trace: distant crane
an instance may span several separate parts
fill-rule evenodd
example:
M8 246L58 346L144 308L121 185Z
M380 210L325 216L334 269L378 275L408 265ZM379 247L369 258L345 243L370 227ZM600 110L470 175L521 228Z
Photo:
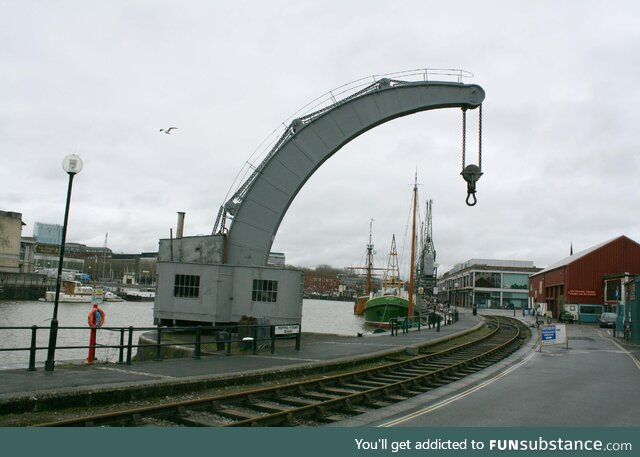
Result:
M428 303L433 297L433 293L437 277L436 252L433 241L432 224L432 200L428 200L426 206L426 216L422 228L419 256L417 267L417 277L418 275L417 287L422 289L422 295Z

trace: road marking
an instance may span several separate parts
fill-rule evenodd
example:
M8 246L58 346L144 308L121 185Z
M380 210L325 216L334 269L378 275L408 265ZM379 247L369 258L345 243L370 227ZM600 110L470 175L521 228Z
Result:
M131 370L127 370L109 367L94 367L97 369L117 372L129 374L159 378L175 379L175 377L166 375L162 375L150 373Z
M615 341L615 340L611 339L609 341L619 348L621 351L630 357L637 367L639 370L640 368L640 361L631 353L626 349L619 344Z
M536 351L532 352L521 361L506 370L487 380L452 397L446 399L435 404L394 420L378 425L378 427L391 427L402 423L422 415L427 414L440 408L463 398L487 386L510 373L523 365L536 355Z

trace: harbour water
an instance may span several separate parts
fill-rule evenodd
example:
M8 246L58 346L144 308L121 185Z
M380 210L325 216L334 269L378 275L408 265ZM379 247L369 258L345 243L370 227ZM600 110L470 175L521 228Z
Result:
M1 327L49 327L53 311L53 303L37 301L0 301L0 348L29 348L31 339L31 328L8 330ZM353 302L304 299L303 304L301 328L303 332L324 333L353 336L361 332L369 331L365 325L363 317L353 315ZM88 346L89 335L87 319L91 305L87 303L59 303L58 318L60 327L86 327L82 329L59 329L57 346ZM100 306L105 312L105 327L145 327L149 328L153 326L153 302L105 302ZM0 351L0 369L28 367L29 355L28 351ZM61 349L56 352L56 361L80 361L86 359L87 349ZM116 331L101 330L98 339L98 343L106 346L120 344L120 333ZM96 354L100 361L117 361L119 353L117 348L98 348ZM38 348L48 346L49 328L43 328L36 331ZM37 350L36 365L41 366L46 358L46 350ZM137 341L136 335L133 343Z

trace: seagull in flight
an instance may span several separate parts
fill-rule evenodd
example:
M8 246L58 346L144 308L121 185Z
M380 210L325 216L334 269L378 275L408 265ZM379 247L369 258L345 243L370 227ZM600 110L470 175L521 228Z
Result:
M158 131L163 132L166 134L170 134L171 130L178 129L177 127L170 127L166 129L161 129Z

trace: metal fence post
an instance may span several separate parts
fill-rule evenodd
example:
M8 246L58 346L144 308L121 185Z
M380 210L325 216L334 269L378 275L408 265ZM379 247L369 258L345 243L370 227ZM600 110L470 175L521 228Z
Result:
M162 328L160 324L159 324L157 328L157 334L156 353L156 357L153 361L162 361L161 350L161 338Z
M35 365L36 351L36 338L37 326L33 325L31 328L32 333L31 334L31 340L29 360L29 364L28 371L36 371Z
M258 328L258 324L257 324L252 327L252 353L255 355L257 352L257 340Z
M132 353L132 346L133 332L133 328L131 325L128 330L128 336L127 355L126 365L131 365Z
M195 344L193 358L197 360L201 359L200 358L201 346L201 334L202 328L201 326L197 326L195 338Z
M123 365L124 349L124 328L120 328L120 340L119 355L119 359L118 363Z
M270 350L271 354L274 354L275 350L275 325L271 325L270 328L270 340L271 346Z

